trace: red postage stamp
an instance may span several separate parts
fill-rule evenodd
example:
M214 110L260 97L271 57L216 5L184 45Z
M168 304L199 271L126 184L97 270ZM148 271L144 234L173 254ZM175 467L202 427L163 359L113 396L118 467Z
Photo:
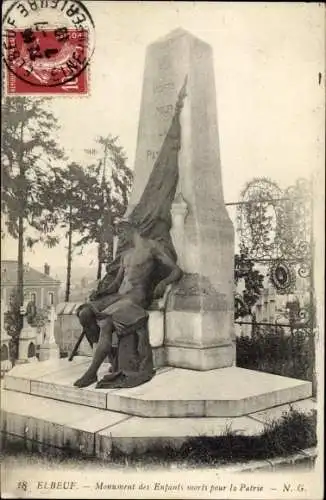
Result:
M7 64L7 91L8 95L17 94L62 94L84 94L88 93L87 48L87 31L74 29L61 28L53 30L34 30L30 29L20 30L11 30L7 32L7 50L5 55Z
M6 82L6 94L11 95L43 94L47 95L70 94L87 94L89 89L89 64L94 48L94 23L90 14L84 4L79 0L59 2L39 2L30 0L26 2L14 1L5 13L3 20L3 54Z

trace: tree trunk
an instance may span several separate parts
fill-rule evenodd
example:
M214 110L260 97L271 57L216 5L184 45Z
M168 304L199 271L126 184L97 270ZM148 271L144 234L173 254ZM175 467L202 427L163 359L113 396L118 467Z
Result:
M70 295L71 281L72 256L72 207L70 204L69 211L69 222L68 239L68 243L67 264L67 272L66 283L65 298L65 302L69 302Z
M23 216L19 216L18 223L18 242L17 275L17 299L19 307L23 306L24 302L24 270L23 253L24 221ZM23 328L23 318L20 314L20 310L16 313L20 315L17 321L17 330L16 334L14 338L14 351L15 353L13 362L17 360L19 356L19 340L22 328Z
M18 245L17 268L17 301L20 308L24 303L24 213L26 197L24 190L24 179L25 181L24 173L22 149L19 154L19 175L18 182L20 198L20 206L18 220ZM23 316L21 315L20 310L15 312L18 314L17 325L17 331L14 339L14 349L15 353L14 357L14 361L19 358L19 340L22 328L23 328ZM20 131L20 138L22 144L23 142L23 133L24 129L22 123Z
M102 243L99 243L98 246L98 263L97 274L97 278L95 279L99 280L101 279L102 265L102 261L101 263L102 257Z

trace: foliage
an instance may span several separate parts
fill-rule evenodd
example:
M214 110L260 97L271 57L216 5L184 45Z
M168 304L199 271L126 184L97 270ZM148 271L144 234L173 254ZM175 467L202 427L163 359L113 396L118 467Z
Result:
M235 296L235 319L249 315L260 296L263 289L263 283L264 277L258 270L254 269L254 262L248 258L248 250L242 249L240 253L235 255L234 262L234 278L235 284L237 287L242 279L244 282L245 288L241 295L239 292Z
M20 303L18 294L17 289L13 289L10 295L9 300L8 310L4 313L4 327L7 333L11 338L9 342L9 357L12 362L17 358L18 353L19 335L22 325L22 317L20 313Z
M18 239L18 248L17 257L18 263L16 300L19 305L23 306L23 260L24 248L29 247L40 241L52 248L58 242L58 238L52 234L58 222L56 214L48 204L47 189L53 163L63 158L63 153L52 136L57 128L57 120L49 110L46 99L42 98L16 97L10 98L4 98L2 109L2 146L1 150L2 170L2 200L1 207L7 229L12 238ZM14 311L11 316L9 328L12 332L11 347L11 353L13 360L17 358L19 346L19 337L22 326L22 319L18 312ZM33 230L37 237L25 234L28 228Z
M313 346L309 337L311 334L310 330L301 328L292 331L292 336L289 328L277 327L265 327L256 325L254 334L252 338L245 336L236 338L236 362L237 366L249 369L257 370L305 380L311 380L312 376L312 365L314 362L314 354L311 350Z
M84 217L84 209L87 213L89 198L94 188L91 176L86 173L82 166L73 161L64 168L56 167L52 168L52 177L47 187L47 197L49 206L56 215L58 224L62 228L68 228L71 221L73 231L79 231ZM72 208L72 216L70 222L70 208Z
M47 324L48 320L48 311L47 307L42 309L37 309L35 316L33 318L30 323L31 326L36 328L38 332Z
M92 202L89 207L89 217L85 218L82 229L83 237L77 241L76 246L82 246L93 241L99 245L99 253L98 257L100 262L110 262L113 258L113 238L117 233L117 224L124 214L127 207L129 194L131 189L132 179L132 172L127 166L127 157L122 147L118 145L118 137L108 136L106 137L101 136L97 139L98 149L86 150L96 158L96 166L89 170L90 174L95 181L92 194L93 198Z
M67 275L65 301L69 301L70 290L72 259L73 249L72 240L73 234L83 232L85 218L87 219L94 203L94 192L96 191L97 183L93 176L79 164L72 162L64 168L55 167L52 171L53 176L47 187L47 194L48 204L51 208L52 212L56 213L58 225L63 229L67 229L65 235L68 240L67 261Z
M117 144L118 138L110 135L106 137L101 136L97 139L98 149L85 150L96 158L96 165L93 169L93 175L97 182L96 187L93 191L93 201L89 206L90 212L88 218L85 218L82 231L83 236L75 243L75 247L82 247L86 244L96 242L98 249L98 262L97 279L101 279L101 273L102 263L110 263L113 259L113 246L114 236L118 236L118 231L117 224L124 214L127 206L132 180L132 171L126 166L127 158L122 147Z
M20 309L20 305L17 296L17 291L13 290L10 296L8 309L4 315L4 326L6 331L9 336L14 338L16 334L18 325L19 325L21 320Z
M62 228L67 228L66 237L70 233L74 233L74 240L73 247L77 249L82 253L83 247L91 243L99 244L99 253L98 257L101 262L113 260L113 237L116 233L116 226L126 210L131 185L132 175L126 164L126 157L122 147L117 144L118 137L110 137L105 138L101 137L97 140L99 145L104 148L103 157L101 152L96 152L94 156L98 156L96 165L88 165L84 167L74 162L69 164L64 168L53 168L53 180L48 184L47 193L48 202L53 212L57 214L57 220ZM111 174L109 179L106 170L110 167Z
M2 211L6 215L5 222L10 235L17 239L19 235L18 220L21 215L25 223L24 232L27 225L37 231L39 237L25 236L25 244L30 248L40 240L51 247L58 243L58 239L51 234L57 223L57 218L48 205L47 188L52 167L54 162L63 158L63 154L53 137L53 133L58 129L57 120L49 110L46 98L16 97L8 97L4 99L2 110L3 125L2 130L2 147L1 151L2 167Z

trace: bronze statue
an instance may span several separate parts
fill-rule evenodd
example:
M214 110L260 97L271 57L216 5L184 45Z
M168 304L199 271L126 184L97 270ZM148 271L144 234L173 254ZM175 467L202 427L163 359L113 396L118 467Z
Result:
M93 300L81 307L78 313L79 319L91 344L99 340L90 366L84 375L73 384L78 387L85 387L97 381L97 371L107 355L113 366L112 339L113 330L117 333L118 338L123 337L140 329L142 331L138 335L148 335L146 324L148 317L147 309L153 300L163 296L167 285L181 278L182 271L157 241L151 239L143 238L135 226L130 226L128 232L133 242L133 247L122 254L120 267L116 277L104 292L93 295ZM160 264L170 271L166 277L159 281L153 290L153 278ZM115 376L106 377L107 382L121 376L121 372L114 372ZM145 339L139 339L140 343ZM148 344L148 338L144 342Z

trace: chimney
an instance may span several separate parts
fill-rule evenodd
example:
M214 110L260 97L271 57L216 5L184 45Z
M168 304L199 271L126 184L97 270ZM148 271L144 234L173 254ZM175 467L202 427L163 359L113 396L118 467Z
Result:
M50 267L46 262L44 265L44 274L48 276L50 275Z

